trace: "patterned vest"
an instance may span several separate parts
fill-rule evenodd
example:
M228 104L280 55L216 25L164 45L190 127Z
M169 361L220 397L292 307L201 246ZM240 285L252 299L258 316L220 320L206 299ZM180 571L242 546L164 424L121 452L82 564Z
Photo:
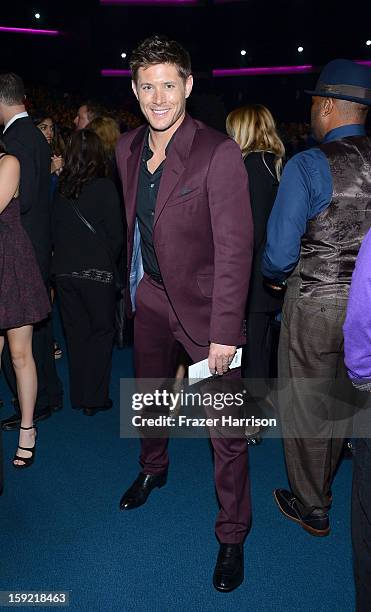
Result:
M364 136L354 136L324 144L319 147L327 157L333 181L333 194L329 206L308 222L306 232L302 239L300 259L288 282L288 297L302 297L315 298L341 302L347 299L356 258L363 239L371 226L371 140Z

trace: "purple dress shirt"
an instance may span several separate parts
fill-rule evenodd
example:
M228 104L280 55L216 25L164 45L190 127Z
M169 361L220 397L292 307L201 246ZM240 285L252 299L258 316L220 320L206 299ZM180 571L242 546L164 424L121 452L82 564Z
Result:
M352 278L345 323L343 328L345 360L349 375L353 383L360 389L371 391L371 230L369 230L360 248Z

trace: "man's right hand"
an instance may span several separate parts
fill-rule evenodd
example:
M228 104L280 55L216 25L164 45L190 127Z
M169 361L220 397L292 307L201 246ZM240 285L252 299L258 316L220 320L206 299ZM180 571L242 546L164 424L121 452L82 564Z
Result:
M229 370L229 366L232 361L234 356L236 352L237 346L232 346L224 345L211 342L210 345L208 361L209 369L211 374L216 374L220 375L224 374Z

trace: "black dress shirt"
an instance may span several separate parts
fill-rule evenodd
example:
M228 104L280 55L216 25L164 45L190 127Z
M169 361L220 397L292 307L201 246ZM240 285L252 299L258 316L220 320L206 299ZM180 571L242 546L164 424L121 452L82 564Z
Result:
M141 239L141 249L144 271L157 281L161 282L161 275L153 243L153 226L157 196L166 159L160 164L153 174L147 169L147 161L152 158L153 154L148 142L149 134L148 129L145 139L139 175L136 206L137 216ZM170 142L165 150L167 152Z

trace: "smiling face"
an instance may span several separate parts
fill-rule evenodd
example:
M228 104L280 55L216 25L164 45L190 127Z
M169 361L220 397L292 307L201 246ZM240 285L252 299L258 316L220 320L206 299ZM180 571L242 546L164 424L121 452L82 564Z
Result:
M44 135L48 143L51 144L52 141L54 136L54 127L53 122L51 118L45 118L37 126L41 131Z
M132 83L133 90L138 100L142 112L146 118L152 130L160 132L166 132L171 136L176 130L184 119L186 106L186 100L189 96L191 92L193 84L193 79L191 74L185 81L179 74L176 65L172 64L156 64L148 67L138 69L136 81Z

